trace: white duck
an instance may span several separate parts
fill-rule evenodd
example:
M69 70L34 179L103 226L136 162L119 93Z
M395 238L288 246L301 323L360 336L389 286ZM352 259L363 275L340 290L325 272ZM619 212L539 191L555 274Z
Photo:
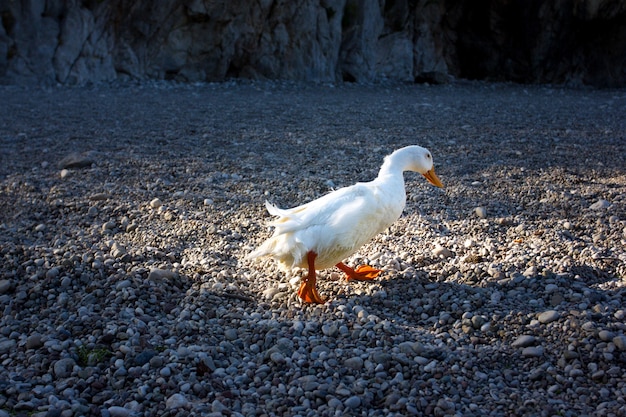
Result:
M341 261L356 252L359 248L396 221L400 216L405 206L406 198L403 171L412 171L420 173L432 184L438 187L444 187L434 171L432 156L428 150L419 146L408 146L395 151L386 157L377 178L370 182L360 183L333 191L313 201L291 209L280 209L266 201L268 213L280 217L268 224L275 227L274 234L256 250L249 254L248 259L266 256L278 261L282 269L308 268L308 275L302 279L298 294L303 301L309 303L324 303L316 288L316 271L334 266L346 273L348 280L370 280L375 278L382 272L367 265L363 265L354 270Z

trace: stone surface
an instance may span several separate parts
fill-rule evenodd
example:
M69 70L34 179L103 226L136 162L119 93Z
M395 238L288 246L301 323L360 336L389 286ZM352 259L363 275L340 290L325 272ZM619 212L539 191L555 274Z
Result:
M396 83L365 85L259 81L191 84L148 81L126 85L96 85L77 88L0 87L0 278L9 281L0 297L0 414L44 416L254 416L261 412L281 416L391 416L626 415L626 349L624 300L626 296L626 195L624 114L626 91L524 86L511 83L456 82L443 86ZM400 219L344 261L351 266L367 263L383 271L374 281L346 281L336 267L318 271L317 288L328 301L322 305L304 305L295 294L306 270L281 271L275 262L247 260L245 256L272 233L264 200L286 208L305 203L335 188L374 178L385 155L400 146L417 143L429 147L445 189L431 187L418 173L405 173L407 202ZM97 162L61 180L55 162L72 152L81 152L97 149ZM476 206L488 206L489 216L483 220L470 212ZM602 197L612 206L595 212L588 207ZM437 245L452 251L453 257L433 256ZM163 200L162 209L149 207L155 196ZM176 214L166 222L163 210ZM562 302L551 304L557 292ZM126 252L116 257L120 244Z
M80 84L121 79L173 79L187 82L224 80L229 78L284 79L333 82L344 81L365 82L388 79L436 84L448 82L452 76L461 78L619 86L626 85L626 24L626 3L615 0L576 1L560 0L551 3L495 1L477 4L469 0L459 2L418 0L364 0L224 1L178 0L126 2L120 0L108 1L65 2L58 0L19 0L0 4L0 83Z

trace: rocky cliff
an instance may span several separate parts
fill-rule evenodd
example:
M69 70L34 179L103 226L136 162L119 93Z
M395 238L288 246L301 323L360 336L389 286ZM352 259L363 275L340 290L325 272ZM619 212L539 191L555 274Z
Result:
M98 0L0 0L0 83L45 83L78 84L126 78L149 79L174 79L184 81L218 81L236 77L328 81L371 81L385 79L412 81L445 82L451 77L526 82L585 84L604 87L626 85L626 2L619 0L377 0L164 0L160 1Z

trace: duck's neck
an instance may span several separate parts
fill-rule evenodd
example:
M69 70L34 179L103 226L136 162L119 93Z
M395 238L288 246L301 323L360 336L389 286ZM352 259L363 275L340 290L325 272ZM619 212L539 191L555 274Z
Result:
M408 165L406 158L401 152L397 151L387 156L386 156L378 174L378 178L382 178L388 176L395 176L403 179L403 173Z

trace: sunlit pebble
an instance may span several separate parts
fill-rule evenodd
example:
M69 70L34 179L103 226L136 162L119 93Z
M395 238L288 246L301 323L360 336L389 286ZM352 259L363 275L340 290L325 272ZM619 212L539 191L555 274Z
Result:
M162 205L162 203L160 199L158 198L154 198L154 199L150 201L150 206L154 209L160 208Z
M480 218L486 218L487 216L487 210L486 208L481 206L482 207L476 207L474 210L475 214Z
M61 178L65 178L69 176L70 171L67 169L62 169L60 172L60 176Z

